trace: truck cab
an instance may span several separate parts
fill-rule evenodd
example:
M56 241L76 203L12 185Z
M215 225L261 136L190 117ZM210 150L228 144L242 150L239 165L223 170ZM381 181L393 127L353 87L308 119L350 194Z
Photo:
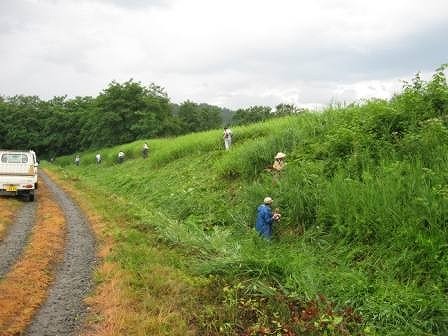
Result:
M38 183L38 174L37 170L38 164L36 153L31 150L24 151L22 150L0 150L0 195L23 196L29 201L34 201L35 189L37 189Z

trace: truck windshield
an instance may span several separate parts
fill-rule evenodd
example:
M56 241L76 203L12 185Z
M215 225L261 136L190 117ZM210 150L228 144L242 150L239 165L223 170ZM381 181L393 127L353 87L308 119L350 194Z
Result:
M28 163L28 159L27 155L23 154L4 153L1 157L1 162L4 163Z

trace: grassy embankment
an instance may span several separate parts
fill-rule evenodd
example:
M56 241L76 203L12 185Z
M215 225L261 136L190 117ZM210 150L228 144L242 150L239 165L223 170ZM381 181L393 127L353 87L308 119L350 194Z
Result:
M320 114L305 114L234 129L235 143L231 151L222 151L221 131L212 131L175 138L150 141L150 157L145 160L138 157L142 141L100 151L106 160L101 166L94 166L94 152L83 153L80 167L72 166L70 157L58 158L52 169L96 199L92 204L106 213L109 208L116 223L104 229L117 241L109 256L129 277L128 285L138 311L153 316L155 309L152 303L165 296L180 312L174 321L164 321L167 330L183 321L185 330L193 328L196 334L226 334L343 335L448 335L448 248L447 237L448 201L448 90L443 72L439 70L428 84L417 78L391 101L372 101L345 108L332 108ZM269 243L258 238L253 229L256 208L266 194L272 196L283 214L273 242ZM264 171L277 151L286 152L288 165L278 177ZM120 166L112 162L119 149L127 152L128 160ZM148 326L133 327L143 333ZM103 200L96 195L109 195Z

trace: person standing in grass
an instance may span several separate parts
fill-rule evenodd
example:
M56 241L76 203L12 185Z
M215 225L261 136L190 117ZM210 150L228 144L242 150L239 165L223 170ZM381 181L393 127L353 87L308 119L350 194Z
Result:
M274 158L275 160L272 167L274 171L279 172L283 169L286 164L284 160L284 159L286 156L286 154L281 152L278 152Z
M99 165L101 163L102 157L101 159L101 154L99 153L97 153L95 157L96 159L96 163Z
M119 164L123 163L125 158L125 153L122 151L121 150L118 154L118 158L117 156L118 162Z
M78 155L77 154L74 160L75 165L78 166L79 166L80 162L80 156Z
M270 240L272 239L272 226L273 222L279 221L281 216L277 208L274 213L272 213L271 206L273 201L271 197L265 197L263 204L260 205L257 210L257 215L255 228L258 233L264 238Z
M229 150L232 142L232 132L228 127L224 127L224 131L223 136L225 148L227 150Z
M147 158L148 157L149 147L147 143L145 142L142 149L142 154L143 158Z

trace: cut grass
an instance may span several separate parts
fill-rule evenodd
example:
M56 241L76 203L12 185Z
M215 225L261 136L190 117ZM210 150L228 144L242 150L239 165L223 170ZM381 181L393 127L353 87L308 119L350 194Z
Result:
M65 221L63 212L52 197L46 186L42 183L39 190L39 203L36 215L37 220L31 236L30 241L21 258L0 282L0 328L2 336L17 335L22 333L31 320L33 315L46 298L48 289L54 277L55 264L62 258L65 232Z
M99 256L102 261L96 272L97 286L92 296L86 299L91 308L82 336L105 335L195 335L194 325L190 322L193 318L191 312L196 310L191 308L197 300L197 279L189 277L176 267L183 257L175 251L157 243L157 239L148 232L143 233L136 230L126 230L136 225L134 216L128 213L128 202L117 196L103 197L104 193L92 185L83 184L80 180L73 180L69 177L50 171L49 175L55 180L78 202L86 214L95 232L99 246Z

